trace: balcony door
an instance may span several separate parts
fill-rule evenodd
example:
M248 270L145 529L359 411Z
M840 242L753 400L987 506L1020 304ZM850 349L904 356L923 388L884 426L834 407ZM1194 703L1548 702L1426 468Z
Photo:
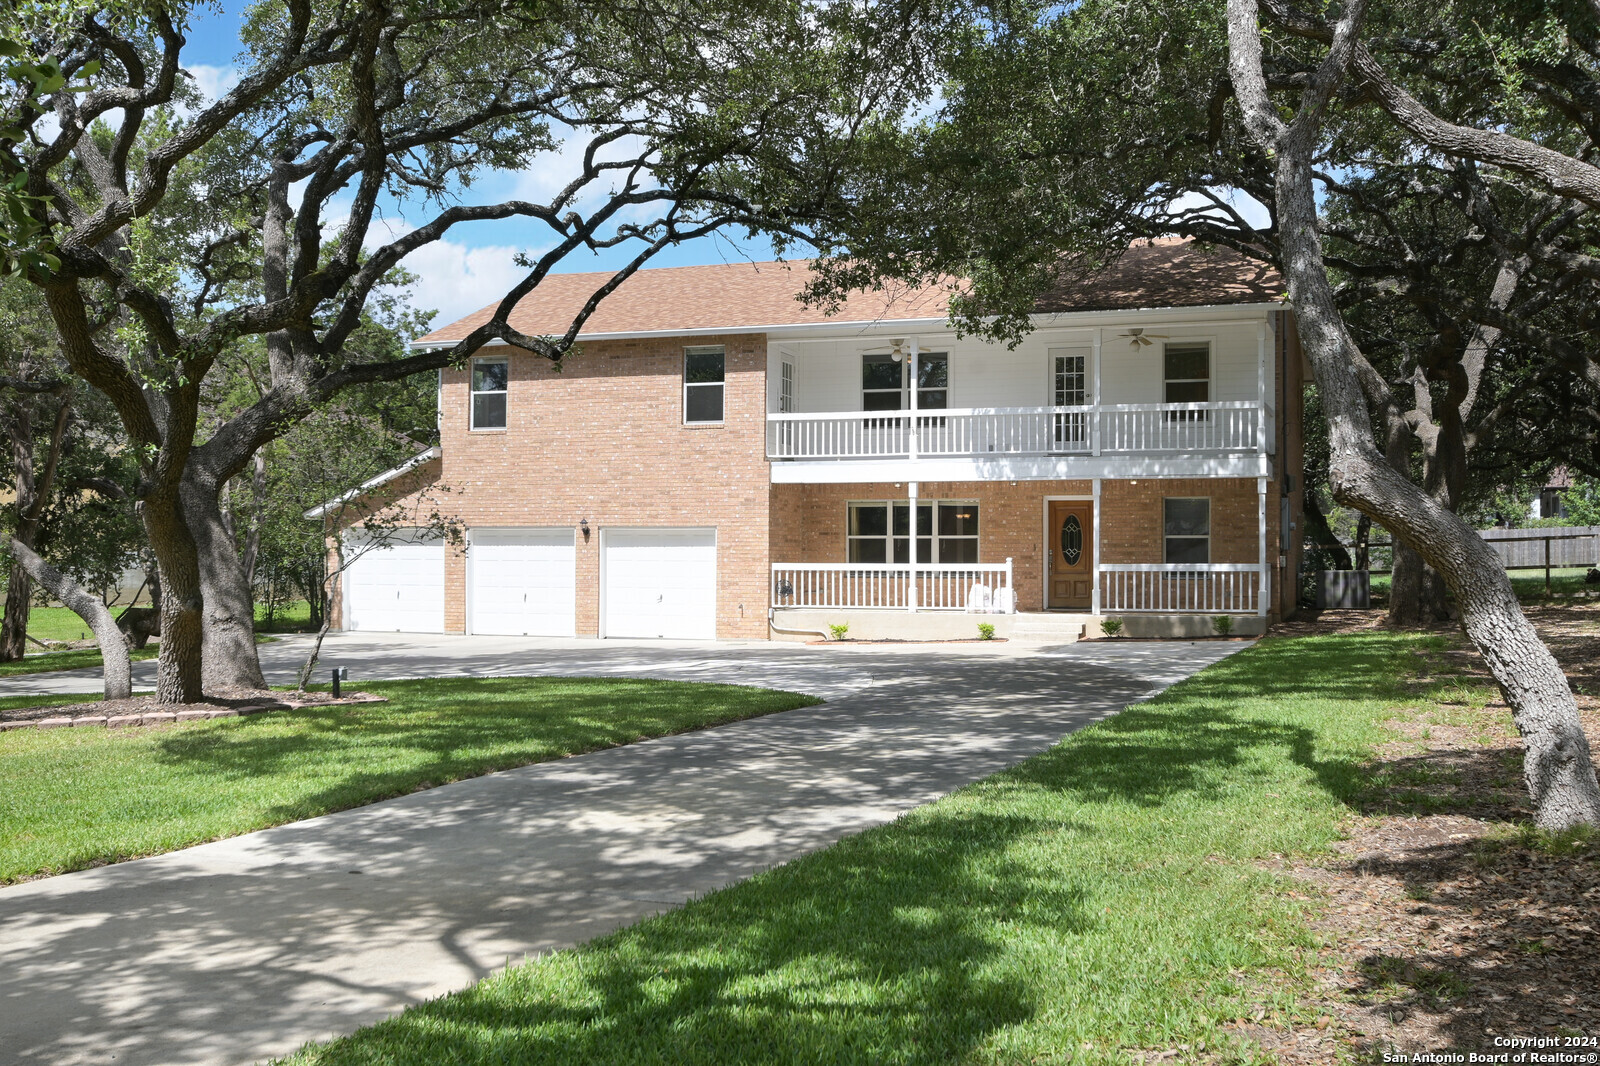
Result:
M1080 407L1089 403L1087 367L1088 350L1080 348L1051 348L1050 352L1051 372L1051 402L1054 407ZM1058 411L1053 415L1052 450L1059 452L1083 451L1088 445L1088 416L1082 411Z
M1093 502L1088 500L1049 501L1047 527L1048 541L1047 608L1089 611L1092 603L1093 577L1094 523Z

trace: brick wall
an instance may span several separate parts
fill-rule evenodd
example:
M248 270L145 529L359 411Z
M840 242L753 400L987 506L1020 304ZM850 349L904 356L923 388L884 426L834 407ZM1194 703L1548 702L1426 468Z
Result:
M599 531L608 527L717 527L718 549L717 635L722 638L765 638L768 579L768 471L764 456L766 346L761 334L587 342L557 370L539 356L513 349L491 349L484 354L510 354L507 425L504 431L469 431L467 369L444 372L440 434L444 457L439 477L447 507L469 527L574 527L587 518L591 539L577 538L577 633L596 636L599 622ZM683 351L686 346L724 344L726 349L725 422L710 426L684 426L682 419ZM446 632L466 629L466 560L460 551L446 549Z
M1163 562L1163 499L1176 496L1207 497L1212 501L1212 562L1258 563L1258 487L1256 479L1167 479L1103 480L1099 524L1103 562L1152 563ZM1045 498L1092 495L1092 483L1087 480L1070 481L920 482L918 498L976 500L979 505L979 562L996 564L1011 556L1019 611L1037 611L1043 608ZM836 485L774 485L771 489L772 538L771 557L774 562L844 562L847 558L846 532L848 502L907 498L904 483L856 483ZM1276 491L1269 485L1267 512L1269 560L1277 542L1278 506Z

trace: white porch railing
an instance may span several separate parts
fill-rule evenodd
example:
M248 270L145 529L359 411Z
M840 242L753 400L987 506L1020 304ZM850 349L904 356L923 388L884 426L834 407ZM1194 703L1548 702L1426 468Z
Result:
M769 459L891 458L1168 452L1254 452L1266 446L1262 406L1250 400L1187 404L1157 404L871 412L777 413L768 414L767 450Z
M974 611L1009 613L1015 611L1011 558L1000 564L916 564L829 564L773 563L772 568L772 603L775 607Z
M1107 614L1152 612L1175 613L1259 613L1265 567L1253 564L1100 564L1101 612Z

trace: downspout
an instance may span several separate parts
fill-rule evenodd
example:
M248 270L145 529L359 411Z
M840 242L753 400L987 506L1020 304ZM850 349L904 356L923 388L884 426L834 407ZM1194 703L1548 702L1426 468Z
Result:
M830 639L830 633L821 630L796 629L780 627L775 624L775 608L769 606L768 613L769 629L773 632L792 635L814 635L820 637L825 641Z

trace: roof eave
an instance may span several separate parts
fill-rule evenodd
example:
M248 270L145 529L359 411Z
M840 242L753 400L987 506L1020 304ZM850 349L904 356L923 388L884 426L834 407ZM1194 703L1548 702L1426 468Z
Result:
M353 489L304 512L303 517L309 520L321 519L333 508L341 505L362 494L389 482L442 455L442 447L434 446L412 457L396 467L375 476Z
M825 321L760 325L708 326L663 330L617 331L579 334L578 341L602 341L721 335L763 334L780 335L824 331L863 332L869 330L923 329L946 326L949 322L947 315L927 318ZM1055 326L1064 318L1088 318L1135 314L1194 312L1207 313L1260 309L1280 309L1285 305L1278 299L1198 305L1113 308L1092 310L1037 313L1029 316L1037 325L1043 321ZM412 350L425 351L456 344L459 339L440 338L408 342ZM510 347L506 341L494 338L482 347Z

